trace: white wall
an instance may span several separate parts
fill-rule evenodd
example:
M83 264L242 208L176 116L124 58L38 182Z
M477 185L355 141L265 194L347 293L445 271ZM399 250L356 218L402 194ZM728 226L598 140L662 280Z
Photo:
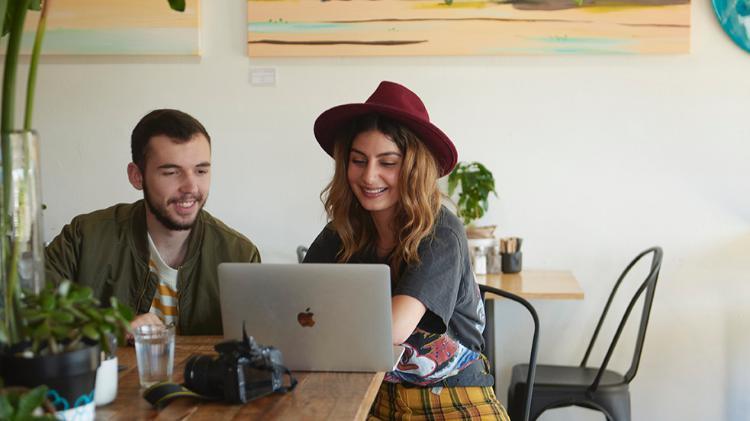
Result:
M632 56L368 58L248 59L245 52L245 1L203 1L203 58L46 58L41 69L36 125L42 136L44 198L48 206L45 223L49 240L76 214L139 197L126 180L130 130L144 113L158 107L178 107L201 119L213 137L213 184L208 209L255 241L267 262L293 261L295 246L310 243L325 222L318 195L331 173L332 161L320 151L312 135L312 122L321 111L336 104L363 101L383 78L403 83L422 96L435 122L456 141L462 160L481 160L495 172L499 195L483 222L499 224L501 234L525 237L525 267L573 269L587 296L578 302L536 302L543 321L541 362L577 363L613 280L629 259L646 246L660 244L666 254L641 368L632 386L633 420L750 420L749 294L750 198L748 191L750 151L747 120L750 103L750 56L732 44L717 25L707 0L693 3L692 54L677 56ZM275 88L254 88L248 83L250 67L274 67L279 80ZM583 410L572 409L546 413L544 420L604 419ZM525 348L503 344L504 368L525 358ZM510 311L498 323L512 335L524 335L513 327L524 320Z

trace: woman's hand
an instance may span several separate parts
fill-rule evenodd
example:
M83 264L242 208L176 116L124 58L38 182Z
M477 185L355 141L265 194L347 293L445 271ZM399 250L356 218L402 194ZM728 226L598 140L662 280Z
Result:
M406 340L415 330L419 322L426 312L426 308L418 299L405 295L397 295L392 298L392 340L394 345L402 345Z

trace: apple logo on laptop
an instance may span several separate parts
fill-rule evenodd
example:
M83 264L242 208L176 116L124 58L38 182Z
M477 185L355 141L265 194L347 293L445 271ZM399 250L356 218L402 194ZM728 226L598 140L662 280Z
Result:
M310 312L310 308L307 308L304 312L300 312L297 316L297 319L299 323L302 327L310 327L314 326L315 322L314 317L313 319L314 313Z

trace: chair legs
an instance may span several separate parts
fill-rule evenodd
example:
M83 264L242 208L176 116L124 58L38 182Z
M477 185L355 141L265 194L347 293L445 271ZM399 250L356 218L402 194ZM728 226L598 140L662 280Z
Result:
M604 412L611 421L631 421L630 400L629 393L624 396L618 395L603 395L597 396L596 403L599 407L600 412Z
M526 392L526 387L517 387L515 391L510 387L508 391L508 406L507 408L511 421L519 420L523 420L524 413L524 409L523 405L525 400ZM534 402L532 399L531 408L531 412L529 420L533 419L532 415L534 410Z

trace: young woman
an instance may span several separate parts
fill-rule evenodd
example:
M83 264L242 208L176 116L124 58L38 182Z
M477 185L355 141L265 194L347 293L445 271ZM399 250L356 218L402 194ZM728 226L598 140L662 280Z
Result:
M395 370L387 374L371 409L370 419L510 419L494 395L493 381L483 354L484 307L471 269L467 244L462 224L451 212L442 207L436 179L449 173L457 162L457 153L450 139L430 121L423 103L416 94L396 83L382 82L366 103L341 105L325 111L315 122L315 135L322 148L335 159L335 175L322 194L330 222L309 248L304 262L333 263L384 263L390 265L392 277L392 296L393 344L403 344L406 350Z

